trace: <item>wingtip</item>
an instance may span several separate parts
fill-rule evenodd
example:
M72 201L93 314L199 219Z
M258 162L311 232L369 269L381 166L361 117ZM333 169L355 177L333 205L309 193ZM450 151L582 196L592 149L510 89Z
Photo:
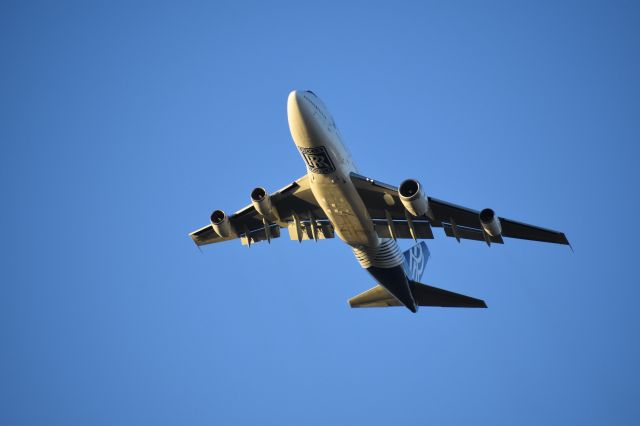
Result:
M200 245L198 243L196 239L195 239L193 234L189 234L190 237L201 254L203 254L203 252Z

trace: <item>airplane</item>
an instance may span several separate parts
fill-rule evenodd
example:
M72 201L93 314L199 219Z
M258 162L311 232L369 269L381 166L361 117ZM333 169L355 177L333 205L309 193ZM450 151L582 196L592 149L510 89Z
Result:
M415 179L406 179L397 187L360 174L329 111L319 97L311 91L294 90L288 95L287 106L288 123L293 140L306 166L307 174L270 195L263 187L255 187L250 194L251 204L231 215L216 209L210 216L211 223L189 234L197 246L237 239L247 246L280 237L280 228L287 228L291 240L320 240L338 237L351 247L359 263L376 281L378 285L348 300L352 308L402 306L415 313L419 306L486 308L485 301L423 284L418 281L423 271L409 271L396 239L434 239L432 228L442 228L447 237L484 242L488 245L504 243L503 237L570 245L564 233L531 225L500 217L489 207L479 211L457 205L426 195L420 182ZM411 248L416 252L424 253L427 244Z

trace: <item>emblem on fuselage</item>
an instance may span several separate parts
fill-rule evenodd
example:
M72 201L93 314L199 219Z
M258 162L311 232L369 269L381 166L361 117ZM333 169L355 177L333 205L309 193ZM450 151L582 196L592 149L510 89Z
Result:
M310 148L298 147L306 162L311 172L319 174L328 174L334 172L336 169L325 147L323 146Z

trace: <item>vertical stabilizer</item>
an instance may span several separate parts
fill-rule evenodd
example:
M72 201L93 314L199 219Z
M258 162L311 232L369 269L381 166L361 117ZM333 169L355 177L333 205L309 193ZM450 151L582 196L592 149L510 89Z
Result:
M421 281L422 276L426 267L427 262L430 256L429 250L425 242L420 242L403 253L404 257L403 266L406 274L409 280L418 282Z

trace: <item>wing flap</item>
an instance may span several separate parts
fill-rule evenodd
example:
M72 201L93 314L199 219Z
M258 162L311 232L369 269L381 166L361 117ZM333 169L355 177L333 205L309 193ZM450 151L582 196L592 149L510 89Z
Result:
M294 221L288 223L288 231L291 240L296 240L301 241L317 239L317 240L334 238L334 228L328 220L315 220L316 225L315 232L312 228L312 224L311 220L304 220L297 223L295 219ZM315 239L314 236L314 231L315 233Z
M276 224L271 224L266 228L264 227L243 233L240 237L242 245L249 245L259 242L267 240L270 242L271 239L279 238L281 234L279 226ZM269 234L268 237L265 229L269 230Z
M477 229L469 228L456 225L455 232L452 224L444 223L442 225L446 235L449 237L479 241L487 241L487 239L492 243L503 244L504 242L501 236L492 237L482 231L483 230Z
M422 220L412 220L410 226L408 221L404 220L392 220L392 224L390 227L388 219L373 219L375 230L379 237L384 238L412 239L414 238L411 233L411 226L413 227L414 233L416 239L433 239L434 237L429 222ZM395 234L395 236L392 234L392 227Z

